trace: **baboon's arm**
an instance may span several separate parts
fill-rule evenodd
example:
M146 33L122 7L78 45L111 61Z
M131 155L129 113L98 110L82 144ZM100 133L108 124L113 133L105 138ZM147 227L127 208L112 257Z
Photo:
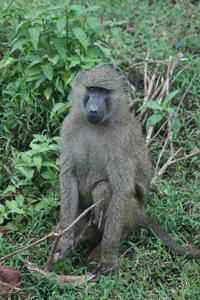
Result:
M64 228L71 224L77 216L78 208L78 200L79 196L78 191L78 185L77 178L69 171L67 172L62 174L62 170L61 169L60 183L61 201L61 205L60 212L61 216L60 218L61 226Z
M73 173L73 171L71 168L67 168L66 165L62 165L60 175L60 187L61 199L60 216L59 227L60 229L64 229L68 226L74 221L77 216L78 212L78 205L79 199L78 186L78 182L76 177ZM60 252L60 257L62 257L66 251L67 250L74 247L74 228L72 228L70 232L67 232L67 234L63 236L61 241L60 242L60 247L58 247Z

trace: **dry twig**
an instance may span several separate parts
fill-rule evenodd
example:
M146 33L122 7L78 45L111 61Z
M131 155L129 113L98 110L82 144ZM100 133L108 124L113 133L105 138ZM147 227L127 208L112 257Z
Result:
M93 279L97 276L90 273L89 272L86 276L82 275L58 275L56 274L51 276L54 276L56 280L60 282L61 283L65 283L69 282L80 283L87 281L91 281ZM46 271L34 266L29 262L25 262L24 265L26 268L32 272L36 272L39 273L45 277L47 277L53 274Z
M39 239L32 243L11 253L7 255L0 258L0 261L4 261L4 260L17 254L23 252L28 249L50 238L56 238L56 242L58 242L58 239L71 229L78 221L90 211L102 201L100 200L98 201L89 207L80 214L68 227L63 230L60 230L57 234L56 232L52 232Z
M199 154L200 154L200 149L196 151L194 151L180 158L175 159L175 158L182 149L183 148L179 148L167 161L160 169L153 178L151 182L151 186L153 186L157 180L157 179L162 177L168 167L182 160L186 160L187 159L195 156Z

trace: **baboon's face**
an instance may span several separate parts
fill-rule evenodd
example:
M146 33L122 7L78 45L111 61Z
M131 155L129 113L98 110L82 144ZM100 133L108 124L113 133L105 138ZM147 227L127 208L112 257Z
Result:
M104 121L108 115L110 111L110 102L111 91L101 87L91 86L90 87L86 87L86 92L85 96L83 100L83 106L86 118L87 118L88 122L93 123L91 124L96 124L100 123Z

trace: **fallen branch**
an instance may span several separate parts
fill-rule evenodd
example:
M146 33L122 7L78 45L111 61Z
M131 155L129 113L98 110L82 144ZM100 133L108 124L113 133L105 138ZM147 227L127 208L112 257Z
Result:
M0 261L4 261L4 260L17 254L23 252L28 249L39 244L40 243L48 239L53 237L54 238L58 239L68 231L84 216L96 206L103 200L99 200L99 201L95 203L89 207L80 214L68 227L63 230L60 230L57 234L56 232L52 232L39 239L32 243L13 252L0 258Z
M81 283L86 281L90 281L95 278L97 276L90 273L88 273L88 274L84 276L85 275L59 275L48 272L41 269L32 265L30 262L26 262L23 264L25 268L32 272L36 272L44 276L44 277L48 277L52 275L55 279L61 283L66 283L70 282L77 283Z
M170 116L168 119L168 135L162 150L159 156L156 166L155 173L155 177L160 174L163 175L163 174L168 166L169 166L169 161L171 166L171 160L174 156L173 142L172 138L172 134L171 130L174 123L176 119L181 106L185 98L188 93L191 86L196 76L194 75L187 88L185 92L180 101L174 116L173 119ZM168 142L170 143L171 155L171 156L168 160L158 172L158 169L161 158L168 143ZM147 140L150 140L150 136L151 136L148 132L147 136ZM177 154L179 153L181 149L180 149L175 153ZM175 62L173 65L174 68L177 63L177 60L175 65ZM170 72L170 68L169 71L167 72ZM152 134L152 131L151 132Z
M182 149L183 148L179 148L174 154L175 155L172 155L162 167L153 178L151 181L151 186L153 186L159 177L162 177L168 167L182 160L186 160L187 159L195 156L199 154L200 154L200 149L196 151L191 152L191 153L180 158L174 159Z
M153 137L149 139L146 137L146 142L148 146L153 140L157 140L155 139L158 134L162 131L167 124L169 119L169 117L162 125Z
M45 271L49 271L51 270L53 265L55 262L55 254L57 250L57 248L60 238L59 234L55 239L54 244L49 256L48 257L46 264L44 268Z
M171 165L183 160L196 156L199 154L200 154L200 149L196 151L194 151L190 153L189 154L177 159L171 161L170 164Z

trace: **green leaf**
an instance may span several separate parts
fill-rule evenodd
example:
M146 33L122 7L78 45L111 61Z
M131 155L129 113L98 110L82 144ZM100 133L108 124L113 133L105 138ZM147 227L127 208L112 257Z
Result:
M40 27L33 27L28 29L30 35L31 41L33 45L35 50L39 49L38 48L38 46L40 34L42 30L42 28Z
M176 118L172 120L172 128L173 138L177 138L178 133L181 127L181 123L179 119L176 117Z
M87 9L88 12L91 12L96 10L99 9L99 6L95 5L90 5Z
M54 65L56 65L59 60L59 56L57 55L56 55L52 58L48 58L49 61Z
M48 171L45 171L41 173L41 175L44 179L52 181L56 180L56 176L55 172L54 172L49 169Z
M156 113L149 117L146 123L146 130L147 130L151 127L158 123L158 122L162 120L165 115L165 113L159 112L160 113Z
M24 203L24 196L22 194L18 194L18 196L17 194L15 198L19 206L22 207Z
M73 4L71 5L70 6L70 10L72 10L77 14L75 15L79 16L84 13L85 13L85 7L79 4Z
M38 56L32 56L31 58L31 62L29 66L27 67L30 68L35 65L40 64L42 60L42 58Z
M36 89L38 89L41 84L46 80L46 77L42 74L36 79L38 79L35 84L34 87Z
M23 214L26 212L22 209L17 207L12 209L8 212L11 213Z
M16 231L17 229L16 223L14 221L12 222L8 222L5 226L5 228L11 231Z
M17 201L13 200L8 200L10 201L6 200L5 203L7 208L10 210L18 207L18 205Z
M69 103L67 102L64 103L60 102L61 103L56 103L53 108L50 115L50 120L52 120L54 116L57 116L68 109L69 107Z
M162 110L162 108L160 104L154 101L150 101L144 105L140 108L140 110L144 108L148 108L154 110Z
M62 75L63 82L64 80L65 86L66 86L71 83L75 76L75 73L74 73L69 70Z
M42 165L42 157L38 155L39 156L34 156L33 158L33 162L36 167L39 173Z
M41 66L43 72L46 78L51 81L53 77L53 68L51 63L49 62L47 63L46 63L42 65Z
M59 18L56 23L56 26L59 33L63 33L61 32L65 31L66 27L66 17L65 16L60 18Z
M176 111L175 108L171 107L169 107L165 110L170 114L173 115L175 112Z
M57 90L63 95L65 94L64 91L63 84L60 78L58 77L57 77L55 85Z
M58 53L63 59L64 60L65 60L67 56L66 54L67 52L66 43L65 39L56 39L54 43L54 45Z
M103 53L104 57L111 59L112 59L110 49L109 49L105 47L104 47L98 43L94 43L94 45L98 47L101 51Z
M11 185L10 185L3 191L3 195L10 194L11 193L15 193L16 191L16 190L15 186Z
M5 59L0 60L0 69L2 69L8 66L14 62L16 60L12 57L7 58L9 59L3 60Z
M35 205L34 208L35 210L39 212L40 211L43 209L47 208L47 206L46 202L42 201L41 201Z
M69 59L71 63L69 67L70 68L71 68L77 65L80 65L81 62L79 57L76 55L72 55L74 56L71 56L67 59Z
M98 18L93 16L89 16L87 19L86 23L88 27L94 30L97 30L95 29L99 28L99 23Z
M49 87L48 88L44 90L44 94L46 99L49 100L52 94L52 89L53 88Z
M31 67L28 67L25 72L26 77L32 77L41 73L41 69L39 65L35 65Z
M112 36L116 41L121 42L123 41L123 34L121 29L116 27L115 27L111 29L111 32Z
M0 203L0 212L3 213L5 212L5 206Z
M24 177L28 180L32 179L32 178L34 174L34 170L32 169L31 168L18 166L17 168Z
M73 26L72 31L74 35L81 44L85 49L86 51L88 46L88 45L86 33L81 29L83 28L78 27L74 27Z
M11 53L18 49L21 50L23 50L23 46L28 42L29 42L29 39L27 38L23 38L18 40L13 44L12 50L11 48Z
M175 90L173 91L168 95L166 96L164 102L166 103L171 101L179 92L179 90Z

